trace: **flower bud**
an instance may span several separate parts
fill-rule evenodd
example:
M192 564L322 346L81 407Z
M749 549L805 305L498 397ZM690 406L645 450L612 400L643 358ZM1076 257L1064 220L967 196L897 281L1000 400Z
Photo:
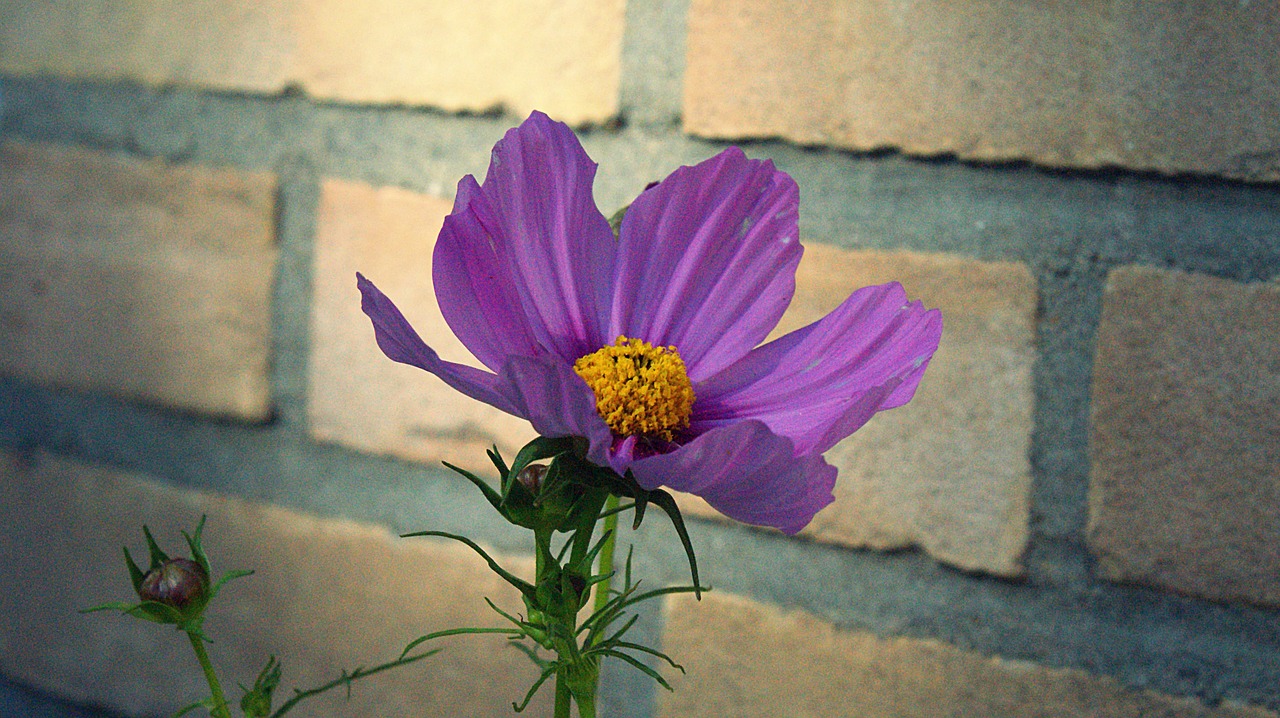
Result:
M177 558L167 560L145 574L138 588L138 595L144 601L152 601L178 609L182 609L205 596L209 588L209 577L200 564L189 559Z
M535 498L539 493L544 478L548 470L546 466L541 464L530 464L526 466L517 474L516 481L526 488Z
M247 690L239 703L246 718L265 718L271 714L271 706L273 693L280 683L282 675L282 666L272 655L267 664L260 673L252 690Z

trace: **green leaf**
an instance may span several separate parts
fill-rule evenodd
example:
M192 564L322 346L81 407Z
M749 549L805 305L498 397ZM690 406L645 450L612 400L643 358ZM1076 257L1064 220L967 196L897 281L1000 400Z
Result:
M632 530L634 531L639 529L642 523L649 501L648 492L641 492L635 499L636 512L633 521Z
M555 661L550 661L538 655L537 649L517 640L510 644L523 653L541 670L546 669L548 665L552 665Z
M596 556L600 553L608 538L613 535L611 531L605 531L595 544L587 553L583 558L582 565L588 567L594 564ZM613 572L608 573L611 576ZM600 579L605 578L602 575Z
M690 565L693 587L696 598L701 599L701 590L695 554L686 528L679 509L673 497L665 491L658 489L650 492L651 501L665 511L672 522L683 545Z
M447 462L441 462L447 467L466 478L479 488L492 506L498 511L502 512L502 496L485 481L468 471ZM500 458L496 458L496 462L501 462ZM496 454L491 454L491 457L496 457Z
M410 642L401 653L402 659L415 648L425 642L439 638L456 635L491 634L516 635L523 635L523 631L505 628L480 628L469 627L463 628L447 629L431 633L420 637Z
M425 536L434 536L452 539L466 544L481 556L488 564L492 570L509 583L515 587L531 600L536 598L536 592L533 586L512 574L501 566L472 540L466 537L441 531L421 531L401 535L405 538Z
M218 593L224 585L232 580L255 574L253 570L234 570L226 572L210 589L206 602L213 599Z
M665 595L680 593L694 593L700 595L699 591L708 591L713 590L708 586L699 587L687 586L673 586L652 590L631 596L620 602L620 607L624 608L649 599Z
M490 598L486 597L484 599L491 609L510 622L517 626L521 633L525 633L527 629L531 627L530 624L514 616L498 607Z
M344 670L339 677L316 688L307 690L294 689L294 695L272 714L270 718L280 718L304 699L320 694L339 686L345 686L350 697L351 684L356 680L404 665L410 664L434 655L439 652L439 649L408 657L402 656L395 660L368 669L358 668L350 673Z
M623 601L635 591L635 587L626 587L622 592L610 599L603 605L599 607L585 620L578 627L578 634L589 629L593 639L620 615L624 607Z
M598 609L579 625L578 634L588 629L593 637L602 632L628 607L649 599L671 594L696 592L693 586L676 586L657 589L637 594L635 586L632 586ZM709 586L700 590L712 590Z
M635 658L620 651L609 649L602 649L595 651L601 655L610 656L624 661L648 675L663 687L669 691L673 691L673 689L667 681L656 671Z
M598 643L598 645L607 647L618 643L621 637L639 620L639 614L633 614L629 620L619 629L615 633Z
M619 514L626 511L637 507L638 502L635 502L623 505L601 512L599 518L603 519L611 515Z
M77 612L84 614L107 610L117 610L123 612L128 613L139 608L139 604L133 604L122 602L113 602L82 609Z
M630 590L633 586L632 561L633 557L634 543L628 547L627 559L625 563L624 582L624 588Z
M518 704L514 702L512 704L513 710L517 713L523 712L537 692L550 676L554 674L558 667L558 662L553 662L544 669L539 677L533 684L524 697L523 701Z
M682 673L686 672L682 665L677 663L664 653L653 648L630 642L620 641L615 644L619 648L624 648L645 653L662 659L667 662L670 666L678 670Z

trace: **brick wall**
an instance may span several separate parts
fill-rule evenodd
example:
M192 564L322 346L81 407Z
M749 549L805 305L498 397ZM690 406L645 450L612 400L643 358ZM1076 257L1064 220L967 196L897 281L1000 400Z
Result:
M259 571L228 588L209 623L215 655L241 683L273 652L300 685L395 655L407 640L439 627L492 620L480 597L512 601L480 561L453 546L394 534L429 528L465 532L527 570L531 547L440 461L483 468L482 446L519 447L529 427L459 396L429 375L382 359L358 306L354 271L375 278L444 358L473 362L444 326L429 283L431 249L459 177L484 171L493 142L535 107L574 124L599 168L595 198L606 211L625 203L647 184L734 141L797 178L806 253L784 329L813 320L855 287L894 279L947 318L943 342L914 402L876 419L827 454L840 471L835 501L797 538L731 524L694 497L681 497L711 594L646 610L639 628L688 668L669 695L626 667L607 667L603 711L610 716L1280 716L1280 74L1280 12L1275 3L1077 3L688 0L472 3L441 1L164 3L0 1L0 633L0 715L137 716L170 712L201 691L199 670L172 633L75 609L128 596L118 552L146 522L168 543L204 513L215 566ZM477 639L310 710L309 716L507 715L531 676L523 656ZM659 519L635 534L637 574L652 583L682 581L680 549Z

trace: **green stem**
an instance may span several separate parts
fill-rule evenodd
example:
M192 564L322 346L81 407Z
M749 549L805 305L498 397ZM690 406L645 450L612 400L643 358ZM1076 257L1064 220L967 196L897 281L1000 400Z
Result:
M370 669L358 668L350 674L345 673L338 678L316 688L304 691L295 689L294 695L271 714L271 718L279 718L305 699L325 692L341 685L349 685L354 681L386 670L418 661L433 655L439 651L439 649L412 656L404 657L382 664Z
M203 645L203 640L196 632L188 631L187 634L199 662L202 668L211 692L214 705L211 709L211 715L215 718L231 718L226 699L215 673L213 666Z
M554 718L571 718L571 694L567 685L564 671L562 670L556 672L555 693L555 707Z
M595 588L594 610L599 612L610 599L611 578L609 574L613 571L613 563L617 530L619 497L611 493L605 502L604 509L603 529L607 537L598 558L599 566L599 574L606 576Z

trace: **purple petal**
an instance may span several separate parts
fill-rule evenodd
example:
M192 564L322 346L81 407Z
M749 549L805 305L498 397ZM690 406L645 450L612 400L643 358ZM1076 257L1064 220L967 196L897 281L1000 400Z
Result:
M682 167L637 199L626 213L621 230L610 336L622 334L656 344L677 346L693 381L709 377L758 345L776 325L794 294L794 276L802 251L798 241L798 189L791 177L775 169L771 162L750 160L737 148L731 148L693 167Z
M817 455L795 456L791 440L774 434L760 421L744 421L713 430L672 452L635 460L629 467L640 485L651 490L661 485L698 495L723 514L748 524L774 527L794 535L806 526L816 513L834 500L832 493L837 471Z
M499 377L472 367L441 360L435 351L426 345L394 304L363 275L357 274L358 287L362 295L362 310L372 320L377 343L387 357L395 361L423 369L435 375L457 391L513 415L527 418L503 391Z
M902 286L892 283L858 290L827 317L758 348L720 374L695 386L697 396L690 428L699 433L749 418L760 419L776 433L793 439L798 454L820 454L862 426L875 412L904 404L911 398L941 338L942 320L938 310L926 311L919 302L907 302Z
M596 409L595 397L588 385L567 365L556 359L544 360L521 357L511 357L502 371L501 388L503 395L510 397L518 415L526 417L540 435L552 438L578 436L588 438L591 447L589 458L603 466L612 440L611 431Z
M594 204L592 188L596 167L568 127L537 111L495 145L488 173L481 186L468 176L460 183L453 213L446 219L434 253L433 276L441 311L452 330L475 356L496 372L507 356L541 356L551 352L570 362L612 341L605 331L610 309L616 244L607 221Z
M433 253L432 274L438 303L449 326L473 355L492 370L498 371L508 355L538 356L548 352L541 345L522 308L522 299L506 269L509 259L506 252L493 242L480 217L489 215L484 197L473 177L467 175L459 183L453 212L445 220Z

